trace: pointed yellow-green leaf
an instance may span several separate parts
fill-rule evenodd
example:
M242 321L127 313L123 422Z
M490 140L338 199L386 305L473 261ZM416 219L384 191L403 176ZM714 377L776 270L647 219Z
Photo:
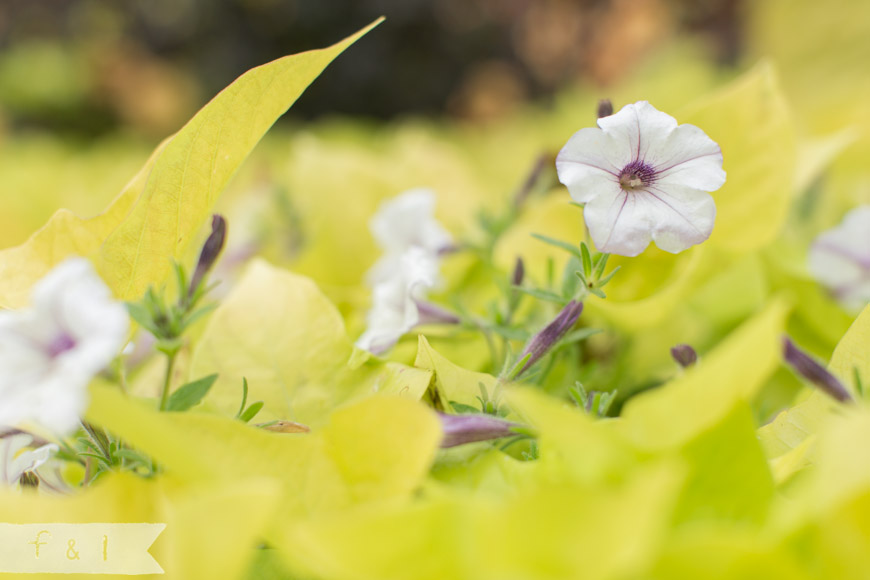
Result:
M593 487L563 482L552 482L530 492L517 494L500 505L478 505L470 526L475 540L474 557L469 558L470 578L497 580L503 578L634 578L651 564L666 533L681 479L680 469L671 462L642 464L625 480Z
M801 402L782 412L772 421L758 430L759 438L768 457L772 460L777 481L782 483L811 463L815 456L815 440L817 436L842 408L842 404L821 391L813 390ZM858 372L865 384L870 376L870 357L867 347L870 342L870 307L866 307L855 321L835 349L828 369L855 393L854 372Z
M667 464L644 465L630 481L595 487L545 481L540 487L496 498L445 492L422 497L408 506L386 506L382 509L349 511L298 526L289 526L287 536L278 546L303 577L341 578L442 579L470 580L586 578L630 578L650 564L664 535L673 501L678 490L679 470L671 470Z
M608 321L626 330L637 330L647 328L662 323L685 298L692 286L703 272L703 261L708 252L703 246L691 250L684 256L676 257L667 255L663 252L657 252L672 269L669 277L651 294L642 293L639 299L620 300L618 295L602 299L592 296L588 301L591 311L602 313ZM619 286L621 274L630 272L637 278L661 268L659 261L646 262L642 256L636 264L624 259L610 260L615 265L622 263L622 270L616 276L613 286ZM604 292L610 292L612 287L608 286Z
M763 311L734 331L725 341L682 376L660 387L637 396L628 402L622 414L621 428L639 447L662 448L680 445L710 428L729 414L737 402L750 400L780 363L781 357L781 340L788 306L780 299L773 302Z
M60 211L24 245L0 252L0 306L15 307L24 304L31 285L55 264L71 254L85 255L96 260L100 273L120 299L136 299L152 284L159 284L169 272L172 258L180 258L196 231L208 216L215 201L239 166L276 119L290 107L306 88L335 57L375 24L328 48L285 57L248 71L206 105L175 135L161 145L140 173L104 213L92 219L83 220L67 212Z
M92 256L103 242L128 214L138 195L144 188L153 165L161 155L168 141L164 141L154 152L146 164L102 214L89 219L83 219L66 210L58 210L45 226L32 235L26 243L0 251L0 307L13 308L24 306L28 302L31 286L55 265L71 255Z
M334 413L328 426L304 435L288 435L268 432L226 417L196 413L160 413L107 388L91 388L92 398L87 414L88 420L105 428L155 459L166 468L166 473L179 480L200 485L218 480L238 481L258 478L273 479L280 483L283 491L281 512L288 516L332 511L354 503L391 500L408 497L427 473L442 437L441 426L435 414L418 402L392 396L371 397Z
M757 439L755 426L748 403L731 406L730 413L712 427L678 450L688 469L687 481L680 495L674 514L675 523L681 524L692 521L729 522L758 525L766 520L770 503L774 495L774 484L766 458Z
M25 494L12 490L0 489L0 510L6 523L77 523L96 522L132 524L139 523L164 523L168 526L156 539L149 552L166 572L166 578L225 577L236 577L252 556L257 542L261 540L274 511L278 498L278 489L274 482L259 480L241 480L237 482L214 482L188 487L169 477L148 480L125 473L111 473L103 476L87 488L63 495ZM50 580L57 574L27 575L31 578ZM122 575L108 575L104 578L130 578ZM108 555L115 548L110 542Z
M434 373L433 384L434 389L432 393L434 406L447 412L454 412L450 403L454 402L480 408L481 404L477 397L481 396L481 385L490 399L496 394L497 379L491 375L467 370L457 366L445 358L432 348L424 336L419 335L418 352L415 364L416 368L428 370Z
M383 392L420 399L428 386L431 373L395 363L386 364L375 360L350 364L353 350L340 313L310 279L273 266L258 258L250 264L231 293L214 312L194 350L191 365L191 377L198 377L218 373L219 377L204 400L229 416L235 413L239 405L243 377L247 379L250 401L262 400L266 403L257 420L286 419L317 427L340 404L353 398Z
M586 482L598 482L624 475L636 459L636 453L620 433L604 422L595 421L576 405L561 401L532 389L512 389L508 395L509 403L521 422L533 428L539 443L541 471L561 480L571 479Z
M795 181L794 193L799 194L803 192L822 176L823 172L828 169L833 161L859 138L859 132L851 128L846 128L835 133L821 137L806 140L799 143Z
M253 559L274 516L281 494L281 489L277 481L266 479L254 479L230 483L203 484L179 490L172 498L172 506L166 519L168 550L173 557L166 571L174 578L240 578Z
M330 518L322 518L299 525L290 522L273 544L299 578L379 578L395 580L474 580L467 572L467 553L473 548L465 531L477 513L466 514L467 506L450 498L434 497L427 501L408 505L387 505L374 510L343 511Z
M793 547L807 565L811 566L818 578L864 578L870 574L870 560L866 547L870 541L870 456L866 442L870 434L870 413L866 407L848 410L832 418L826 430L817 437L818 451L814 469L807 473L806 485L793 488L792 500L781 507L781 520L799 528ZM809 544L814 550L805 550Z
M838 576L818 576L780 545L770 534L756 533L741 526L695 526L682 528L660 551L656 565L642 577L646 580L730 580L738 579L749 580L781 579L806 580Z
M795 180L796 138L789 107L782 95L772 65L762 63L720 91L706 98L678 117L680 122L693 124L699 127L721 146L727 178L725 185L713 195L717 209L716 224L709 243L732 251L748 251L765 245L776 237L786 217Z

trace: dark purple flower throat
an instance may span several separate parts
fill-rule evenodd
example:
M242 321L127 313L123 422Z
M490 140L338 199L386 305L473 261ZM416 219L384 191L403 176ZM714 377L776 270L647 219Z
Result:
M653 167L639 160L634 160L624 167L619 175L619 184L622 189L629 192L645 188L652 184L656 178L656 172Z

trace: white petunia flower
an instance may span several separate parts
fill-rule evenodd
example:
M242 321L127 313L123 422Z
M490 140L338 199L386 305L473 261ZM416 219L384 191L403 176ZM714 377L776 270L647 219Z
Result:
M129 324L128 314L122 303L114 300L109 289L96 274L88 261L82 258L71 258L58 265L34 286L30 309L0 312L0 426L15 426L24 422L36 422L58 433L68 433L75 429L87 403L87 386L91 379L115 357L125 342Z
M422 316L419 303L424 299L427 291L434 286L438 271L437 256L422 247L411 247L402 254L398 262L398 267L391 278L377 282L373 290L373 304L367 316L367 328L357 341L356 346L375 354L384 352L393 346L399 338L421 322Z
M642 101L626 106L617 113L598 120L598 128L584 128L573 135L557 156L556 165L560 181L567 186L573 200L584 205L584 219L598 251L628 256L637 256L653 241L664 251L678 253L707 239L712 231L716 211L713 199L708 193L721 187L725 181L720 147L699 128L691 125L678 125L674 118Z
M838 226L819 235L810 248L808 260L809 269L814 278L829 288L838 300L851 310L858 310L870 301L870 206L865 205L851 210Z
M405 252L412 247L421 248L435 255L451 245L452 241L449 234L434 217L436 198L434 191L424 188L416 188L404 192L393 198L382 203L377 212L370 221L370 229L375 239L384 252L384 256L373 266L368 275L368 282L373 285L381 281L392 279L401 267L400 263Z
M15 486L25 472L34 472L48 460L52 454L58 451L58 446L54 444L46 444L31 450L24 449L32 445L33 436L27 433L11 433L0 438L0 483L10 486Z

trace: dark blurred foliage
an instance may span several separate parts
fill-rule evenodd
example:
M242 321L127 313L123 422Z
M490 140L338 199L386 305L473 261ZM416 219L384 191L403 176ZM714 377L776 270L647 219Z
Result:
M100 134L123 124L155 137L173 131L201 104L247 69L281 56L331 44L383 14L388 20L333 63L292 110L295 117L314 118L325 114L356 115L384 119L406 114L448 115L475 120L498 118L529 99L545 99L566 85L580 80L607 87L629 73L640 58L675 34L692 33L705 39L711 58L725 64L735 61L740 51L739 0L85 0L0 0L0 108L14 127L34 126L86 135Z

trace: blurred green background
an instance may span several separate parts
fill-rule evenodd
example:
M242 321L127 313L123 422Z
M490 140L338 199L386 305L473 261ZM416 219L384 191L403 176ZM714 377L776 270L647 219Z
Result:
M331 66L292 110L291 116L308 119L328 115L349 115L385 119L408 115L449 116L478 122L501 118L529 100L545 104L561 89L580 80L602 89L623 80L655 49L676 36L694 36L710 61L726 67L737 62L744 49L743 2L736 0L364 0L3 0L0 4L0 117L10 130L37 129L89 138L123 128L153 139L172 133L206 101L247 69L287 54L329 45L383 14L388 21Z

